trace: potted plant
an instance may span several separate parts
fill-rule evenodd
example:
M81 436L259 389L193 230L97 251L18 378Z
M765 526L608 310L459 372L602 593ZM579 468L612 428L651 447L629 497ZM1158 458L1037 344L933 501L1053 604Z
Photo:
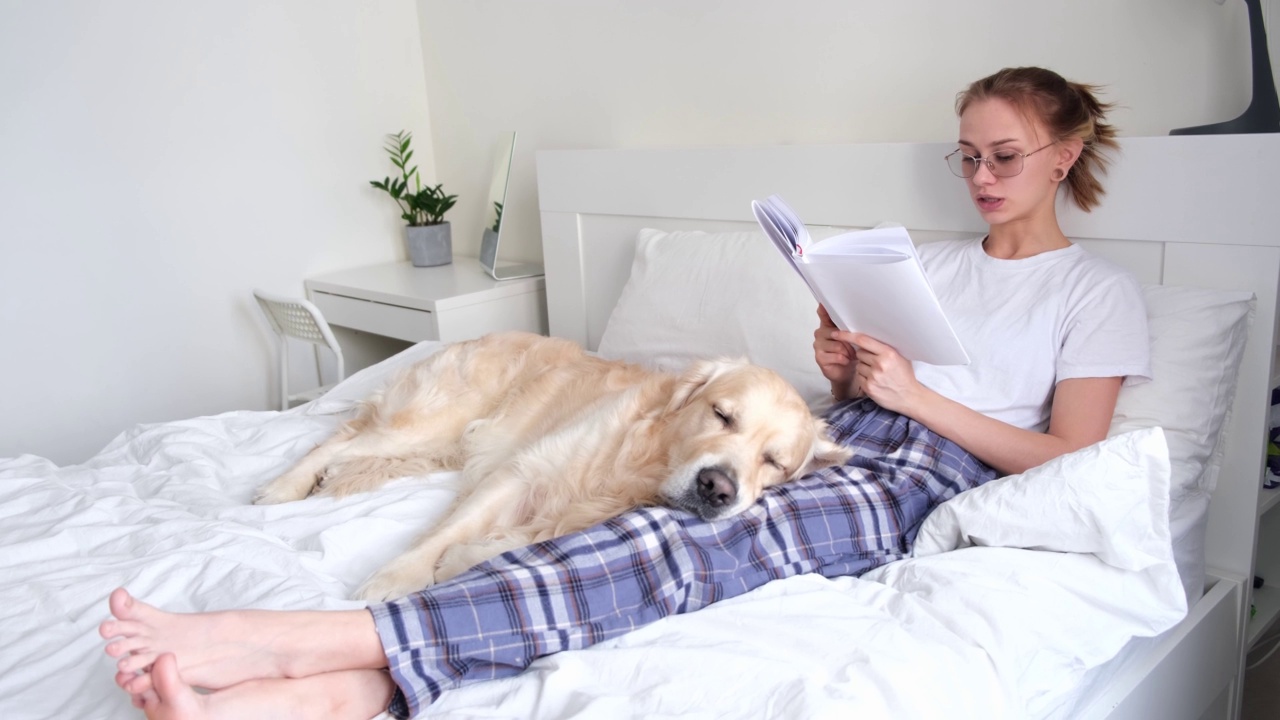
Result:
M443 265L452 262L451 232L450 224L443 219L446 212L456 204L457 195L445 195L441 185L422 187L417 166L410 166L413 151L411 147L411 133L403 131L389 136L385 148L393 163L400 170L401 178L388 177L381 181L370 181L371 185L386 192L395 200L402 210L402 217L407 223L406 244L412 264L419 267Z

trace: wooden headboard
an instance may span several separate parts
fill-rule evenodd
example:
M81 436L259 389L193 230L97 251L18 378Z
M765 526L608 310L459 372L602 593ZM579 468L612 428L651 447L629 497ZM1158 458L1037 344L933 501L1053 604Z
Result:
M782 194L808 224L858 228L892 220L906 226L917 241L983 232L986 228L969 201L964 183L948 173L942 157L956 147L951 142L825 146L541 151L536 157L551 334L574 339L594 349L629 274L636 232L642 228L697 230L755 229L749 201L775 193ZM1143 283L1248 290L1257 295L1257 311L1246 349L1225 448L1227 452L1210 509L1205 558L1213 572L1250 578L1257 530L1260 481L1264 458L1276 330L1277 285L1280 281L1280 135L1127 138L1105 181L1107 193L1103 206L1087 214L1060 203L1059 218L1066 233L1092 250L1132 270Z

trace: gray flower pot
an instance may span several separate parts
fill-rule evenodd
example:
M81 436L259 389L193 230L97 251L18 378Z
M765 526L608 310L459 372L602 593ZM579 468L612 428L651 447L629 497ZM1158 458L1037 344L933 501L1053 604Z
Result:
M452 259L451 232L450 223L446 222L435 225L419 226L406 226L406 245L412 265L419 267L439 266L451 263Z

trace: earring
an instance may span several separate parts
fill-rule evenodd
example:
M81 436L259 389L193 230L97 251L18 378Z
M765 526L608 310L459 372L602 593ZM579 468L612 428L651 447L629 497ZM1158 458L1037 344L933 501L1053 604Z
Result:
M1064 180L1068 173L1062 168L1056 168L1052 176L1055 181L1060 181Z

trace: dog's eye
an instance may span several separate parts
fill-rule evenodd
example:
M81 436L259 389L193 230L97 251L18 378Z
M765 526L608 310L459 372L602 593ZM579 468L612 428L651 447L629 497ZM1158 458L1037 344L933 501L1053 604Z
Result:
M731 427L733 424L733 418L727 413L717 406L713 406L712 409L717 418L723 423L725 427Z
M765 455L763 459L765 463L782 472L786 472L785 468L771 455Z

